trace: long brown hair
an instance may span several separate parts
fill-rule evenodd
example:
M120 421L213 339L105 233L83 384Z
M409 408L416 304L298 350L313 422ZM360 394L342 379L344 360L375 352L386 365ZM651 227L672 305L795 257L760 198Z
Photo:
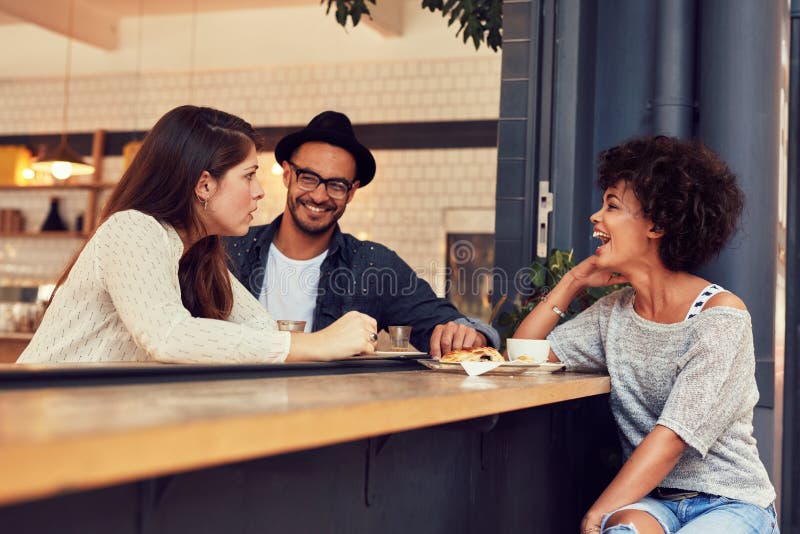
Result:
M206 235L205 229L198 215L194 189L204 170L218 180L230 169L245 160L254 143L260 149L260 138L252 126L241 118L211 108L186 105L173 109L160 118L145 138L140 149L108 199L100 219L101 224L115 213L131 209L138 210L191 235ZM214 235L200 239L181 257L179 264L179 278L183 304L193 316L216 319L226 319L234 305L225 249L220 238ZM79 251L59 280L56 288L65 281L78 256Z

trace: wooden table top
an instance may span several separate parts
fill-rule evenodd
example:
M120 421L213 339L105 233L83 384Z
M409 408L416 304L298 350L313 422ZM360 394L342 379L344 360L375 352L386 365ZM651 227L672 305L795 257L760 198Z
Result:
M60 492L95 488L129 481L327 445L573 399L608 393L611 385L608 376L568 373L544 374L532 376L487 376L473 377L422 370L375 373L359 373L330 376L302 376L106 386L22 389L0 392L0 505L56 495Z

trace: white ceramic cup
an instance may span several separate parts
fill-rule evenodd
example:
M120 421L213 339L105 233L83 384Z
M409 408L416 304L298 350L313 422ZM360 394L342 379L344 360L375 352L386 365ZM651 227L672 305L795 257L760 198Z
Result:
M509 360L515 360L521 356L526 356L538 363L544 362L547 360L550 350L550 345L549 341L545 340L515 339L509 338L507 341L507 348Z

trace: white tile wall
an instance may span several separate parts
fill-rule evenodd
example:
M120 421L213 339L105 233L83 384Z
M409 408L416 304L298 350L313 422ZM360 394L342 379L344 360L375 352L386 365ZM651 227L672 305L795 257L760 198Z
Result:
M300 125L324 108L346 112L354 123L494 119L499 115L500 56L488 58L300 66L205 72L81 77L72 79L70 90L69 131L148 129L167 110L187 102L215 107L240 115L257 126ZM496 148L443 150L388 150L375 152L378 168L375 181L356 195L341 222L344 231L391 246L428 281L436 281L435 270L445 268L444 222L446 210L470 208L494 209ZM60 79L0 80L0 135L57 132L60 127L63 85ZM0 284L7 285L35 279L49 280L57 276L78 245L72 240L0 238ZM47 192L0 192L0 207L23 208L30 230L38 229L49 205ZM285 193L280 177L271 176L272 155L264 154L261 175L267 196L262 202L256 222L267 222L284 209ZM85 207L85 191L66 191L58 193L62 200L62 215L70 224ZM120 157L106 157L103 168L107 180L119 179L122 163Z
M500 62L499 56L489 58L368 63L267 67L255 69L205 72L180 72L137 75L93 76L73 78L70 84L70 93L68 130L73 131L148 129L165 111L186 102L217 107L242 116L255 125L294 125L306 123L314 112L325 109L336 109L347 113L353 121L363 123L498 118ZM53 132L59 130L63 99L63 82L59 79L0 79L0 135Z

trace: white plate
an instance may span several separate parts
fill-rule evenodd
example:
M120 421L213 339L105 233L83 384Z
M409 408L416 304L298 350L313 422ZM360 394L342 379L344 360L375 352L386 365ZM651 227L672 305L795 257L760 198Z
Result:
M564 363L544 362L540 363L526 362L514 363L516 362L504 362L497 367L483 374L504 375L520 375L550 373L556 372L565 368ZM448 372L464 373L466 372L459 362L447 363L431 359L421 359L417 362L433 370Z

